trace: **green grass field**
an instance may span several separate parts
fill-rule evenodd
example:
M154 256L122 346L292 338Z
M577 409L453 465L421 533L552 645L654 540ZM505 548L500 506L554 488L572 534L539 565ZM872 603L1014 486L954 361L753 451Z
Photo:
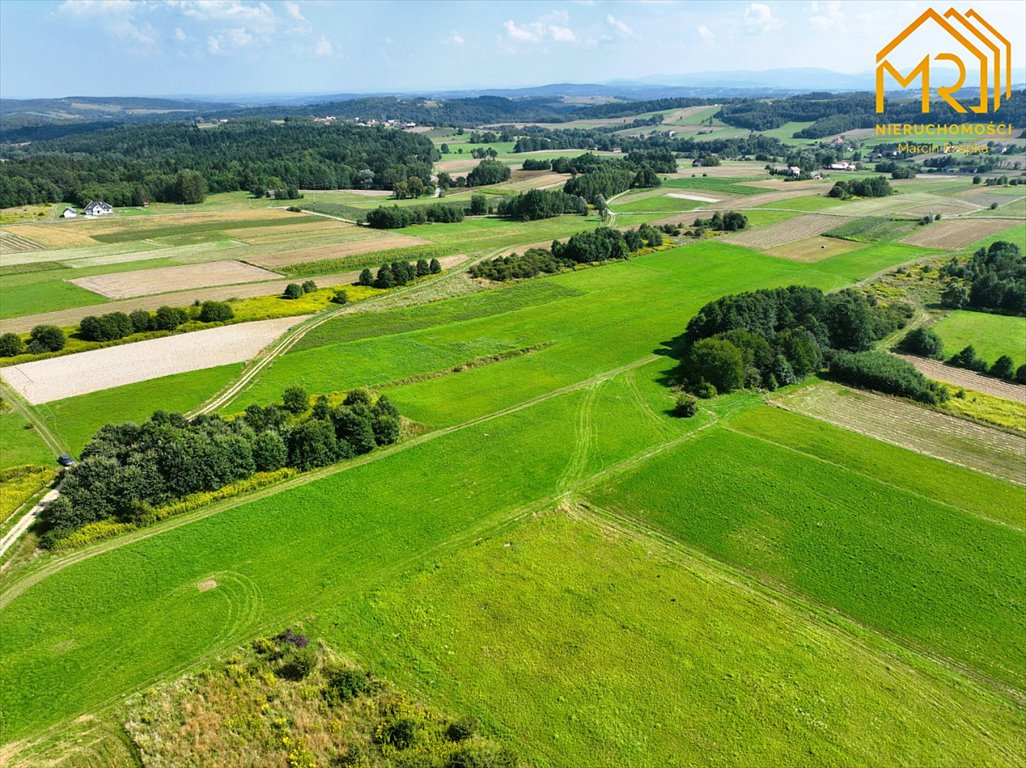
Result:
M1016 367L1026 363L1026 318L971 311L956 310L930 326L943 340L945 357L949 357L971 344L980 358L991 364L1001 355L1008 355L1014 360Z
M763 193L768 190L757 187L744 185L739 182L750 180L761 179L765 177L753 177L753 179L742 179L711 177L703 177L701 169L694 169L692 177L669 179L663 182L663 186L672 189L714 192L736 195L751 195Z
M823 196L808 196L804 197L790 198L785 200L760 204L757 208L784 208L801 211L814 212L832 208L839 208L839 213L844 211L840 207L844 203L841 203L835 198L830 198Z
M29 464L51 466L56 458L22 415L13 410L2 410L0 414L0 465L0 469Z
M387 394L422 431L393 446L70 553L38 557L0 574L0 741L64 732L85 713L118 730L117 711L127 695L196 669L254 639L302 621L314 635L432 706L472 714L535 766L796 765L1016 766L1026 746L1026 575L1026 525L1022 488L767 405L754 392L714 398L692 419L673 418L668 348L700 306L727 293L799 283L833 291L931 251L883 242L805 265L711 239L619 262L497 287L430 303L340 316L318 327L266 369L223 412L280 399L283 388L299 382L314 395L370 385ZM102 423L196 406L239 374L235 365L155 380L48 404L39 414L77 452ZM566 216L527 224L487 218L404 229L454 253L480 254L593 229L597 218ZM668 187L755 194L734 179L677 179ZM460 363L517 349L526 353L455 372ZM796 213L757 209L752 225L786 220Z
M1025 532L984 520L948 499L929 498L913 475L922 472L944 477L949 465L906 452L898 466L914 479L892 483L853 471L845 458L859 441L844 431L821 428L817 438L828 444L825 461L804 433L795 440L788 435L793 416L774 411L740 415L727 430L714 431L646 464L622 481L604 483L589 496L597 504L630 514L709 555L785 585L787 589L830 607L911 645L953 660L1021 689L1026 683L1026 617L1023 599L1026 583L1021 566ZM960 470L936 486L953 484L965 471ZM802 476L800 485L785 479Z

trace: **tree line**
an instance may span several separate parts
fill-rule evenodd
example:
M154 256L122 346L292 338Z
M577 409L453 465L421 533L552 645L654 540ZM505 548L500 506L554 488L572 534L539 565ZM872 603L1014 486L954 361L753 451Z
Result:
M179 414L156 411L144 424L108 424L100 429L82 452L80 461L65 472L60 496L43 510L43 546L53 546L65 536L87 524L103 520L142 524L153 521L155 509L195 493L211 492L260 472L271 472L290 467L305 471L369 452L376 447L396 442L400 434L400 416L394 404L384 395L375 400L364 389L351 391L340 406L331 406L323 396L311 408L308 394L299 387L286 389L281 404L248 406L243 414L231 420L208 414L190 420Z
M364 188L392 189L396 183L417 177L430 186L435 149L427 137L395 130L347 125L322 125L300 120L280 125L261 119L234 120L208 128L178 122L125 126L4 149L8 159L0 169L0 208L39 202L64 201L81 205L92 199L103 199L114 205L138 205L146 201L197 202L208 192L265 189L268 185L314 189Z
M882 197L892 195L895 191L885 176L875 176L862 179L857 179L837 181L827 194L830 198L848 199L854 196L863 197Z
M412 280L434 274L439 274L442 270L440 263L437 258L433 258L429 261L420 258L414 265L408 262L396 261L389 264L381 264L375 276L368 267L362 270L358 279L358 285L386 289L405 285Z
M1017 383L1026 384L1026 362L1016 369L1014 359L1008 355L1000 355L991 366L979 356L972 345L968 345L945 361L950 365L960 367ZM898 345L898 349L911 354L938 360L945 360L944 342L933 329L928 327L921 327L908 332Z
M623 259L647 247L660 247L664 241L662 232L643 223L638 229L622 232L606 227L600 227L593 231L574 234L565 244L554 240L550 249L532 248L521 254L513 254L476 264L467 271L473 277L500 282L512 279L535 277L540 274L554 274L579 264L598 263L616 259Z
M708 303L690 320L682 337L682 355L676 378L686 390L705 397L742 388L774 388L792 384L830 364L830 371L848 382L864 387L850 371L871 368L879 374L872 387L904 395L912 390L905 380L916 370L896 357L883 356L898 363L875 364L877 357L865 356L874 342L906 324L912 309L904 304L883 305L857 291L847 290L827 295L815 287L791 286L730 295ZM941 390L923 383L919 399L945 397ZM845 356L834 367L840 353L860 353L855 363ZM889 389L885 380L889 375L894 379Z

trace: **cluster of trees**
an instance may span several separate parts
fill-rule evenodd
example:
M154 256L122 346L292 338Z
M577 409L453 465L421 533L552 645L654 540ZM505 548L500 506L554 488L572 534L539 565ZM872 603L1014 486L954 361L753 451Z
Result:
M190 319L195 319L203 323L223 323L234 319L234 312L230 304L226 302L210 300L202 303L192 317L185 309L163 306L153 313L143 310L136 310L130 313L113 312L97 316L86 316L80 322L77 336L87 341L104 342L121 339L134 334L155 331L173 331Z
M941 301L944 306L957 309L966 307L983 311L1006 313L1026 317L1026 260L1018 244L1006 241L996 241L986 248L980 248L964 265L955 257L941 269L941 275L948 280L941 294Z
M366 223L373 228L386 229L392 229L431 222L446 223L453 223L463 221L465 214L465 206L458 204L431 204L433 205L404 206L380 206L366 214Z
M706 229L729 232L742 230L748 227L748 220L745 215L734 211L723 213L717 211L710 219L695 218L692 234L697 237L701 237Z
M18 334L10 332L0 335L0 357L13 357L24 353L35 354L42 354L60 351L65 347L67 340L65 334L59 327L51 325L38 325L31 330L27 342Z
M59 498L47 507L42 516L47 531L43 538L43 546L52 545L69 533L89 523L108 519L139 524L150 521L156 508L195 493L213 491L255 474L291 467L304 471L369 452L377 446L394 443L400 435L399 412L384 395L375 402L363 389L350 392L341 406L331 407L323 397L310 408L308 395L301 388L288 388L280 405L250 405L242 416L228 421L216 415L200 416L190 421L181 415L157 411L144 424L109 424L101 428L82 452L81 460L65 473Z
M287 121L283 126L264 119L243 119L203 129L190 124L172 122L118 127L8 148L0 179L0 207L46 202L64 201L81 205L92 199L102 199L114 205L138 205L151 200L186 203L200 202L207 193L264 188L272 177L280 189L392 188L416 175L426 186L431 186L432 162L438 155L429 139L420 135L387 129L347 125L325 126L306 121Z
M863 179L844 180L836 182L827 195L833 198L848 199L854 196L865 197L883 197L893 194L894 190L885 176L876 176Z
M466 177L466 186L471 187L482 186L500 183L509 180L511 176L511 171L510 167L494 159L483 159Z
M815 288L792 286L731 295L706 304L689 322L683 337L684 351L678 377L685 388L704 397L745 387L765 387L771 389L793 383L820 369L824 361L840 350L859 352L869 349L873 342L903 325L911 311L903 305L879 306L861 293L849 290L827 295Z
M520 255L516 253L472 266L469 270L470 276L499 282L513 279L534 277L540 274L553 274L559 272L567 265L553 256L550 250L538 248L533 248Z
M948 364L1011 381L1026 384L1026 364L1020 365L1016 370L1014 361L1009 355L1001 355L991 366L978 356L973 346L969 345L948 359ZM920 327L909 332L901 341L898 346L900 350L908 353L938 360L944 359L944 349L942 340L932 328Z
M547 159L541 159L527 158L522 163L522 170L527 171L538 171L549 170L553 167L551 161Z
M586 215L588 211L587 203L583 197L572 195L560 190L552 191L533 189L525 193L506 197L498 202L497 215L521 221L528 221L554 217L564 214L573 214Z
M287 285L283 293L283 298L293 300L301 298L305 295L313 292L318 289L316 283L312 280L306 280L302 284L292 283Z
M399 261L381 265L375 276L367 267L361 271L358 281L359 285L384 289L405 285L412 280L441 272L441 266L437 258L433 258L429 261L422 259L418 260L415 264Z

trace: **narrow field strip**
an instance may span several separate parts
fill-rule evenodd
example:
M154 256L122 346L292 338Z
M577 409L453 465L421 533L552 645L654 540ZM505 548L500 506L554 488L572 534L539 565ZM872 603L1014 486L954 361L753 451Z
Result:
M227 260L208 264L163 267L72 279L72 283L108 298L118 299L157 294L190 289L279 279L280 275L274 272L237 261Z
M30 403L35 405L141 381L248 360L290 328L308 319L310 315L238 324L172 336L0 368L0 376Z
M912 355L902 355L896 355L907 361L928 378L970 390L981 392L1017 402L1026 406L1026 386L1016 384L961 368L944 364L943 362Z
M811 238L836 227L839 220L834 216L814 213L800 216L781 223L729 235L722 237L724 242L755 248L766 249Z
M1026 487L1026 438L939 413L895 398L849 389L823 381L772 398L771 403L779 407L816 418L865 435Z
M906 244L951 250L955 250L966 247L979 240L1014 226L1014 222L1006 220L988 219L951 219L937 222L921 227L900 241Z

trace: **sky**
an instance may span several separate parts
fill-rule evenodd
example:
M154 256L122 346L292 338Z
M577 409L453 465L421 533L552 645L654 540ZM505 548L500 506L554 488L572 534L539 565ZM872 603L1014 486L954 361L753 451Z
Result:
M77 95L218 95L394 92L528 86L562 82L590 83L701 72L816 67L844 73L871 72L876 51L931 4L910 0L713 2L645 0L630 2L566 1L371 2L311 0L0 0L0 94L4 99ZM978 0L971 5L1012 42L1014 69L1022 70L1026 51L1026 3L1021 0Z

